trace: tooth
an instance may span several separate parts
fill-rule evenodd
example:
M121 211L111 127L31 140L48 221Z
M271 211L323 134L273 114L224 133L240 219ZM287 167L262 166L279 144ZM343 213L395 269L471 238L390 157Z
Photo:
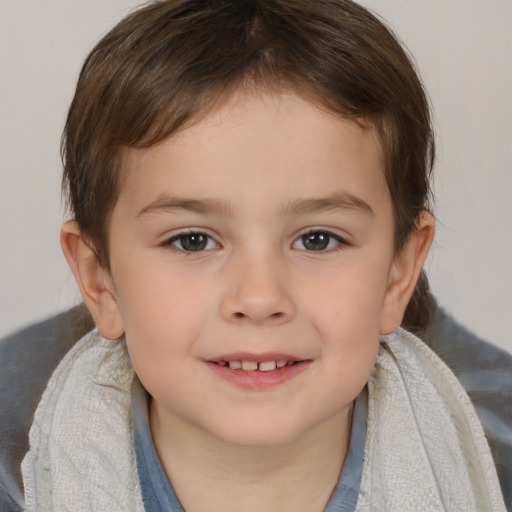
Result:
M286 366L287 362L287 360L278 360L276 364L278 368L282 368L282 367Z
M242 368L242 363L239 361L230 361L229 363L229 367L232 369L238 369Z
M267 361L259 363L259 370L264 372L269 371L275 370L276 366L276 362L274 361Z
M221 366L227 366L228 363L225 361L218 361L217 364Z
M249 371L258 369L258 363L254 361L244 361L246 360L242 361L241 366L243 370L249 370Z

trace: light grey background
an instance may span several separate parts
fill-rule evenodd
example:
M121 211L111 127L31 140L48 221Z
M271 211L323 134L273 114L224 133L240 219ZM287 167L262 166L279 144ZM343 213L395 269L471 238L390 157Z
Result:
M387 20L414 55L434 105L438 147L435 188L438 225L436 245L427 267L433 289L439 301L463 323L490 341L512 350L512 4L510 0L363 0L363 4L371 7ZM98 38L134 6L140 4L139 0L0 0L0 336L78 302L79 296L59 247L59 230L63 217L59 190L61 170L59 140L66 113L82 61Z

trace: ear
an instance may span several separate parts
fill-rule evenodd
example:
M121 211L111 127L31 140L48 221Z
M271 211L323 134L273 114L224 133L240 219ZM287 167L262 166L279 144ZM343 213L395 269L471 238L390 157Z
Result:
M435 230L435 224L433 216L427 212L421 212L417 230L412 234L402 249L395 257L391 267L381 320L380 334L388 334L394 331L401 325L406 308L413 293L420 273L431 246Z
M62 226L60 239L63 252L74 276L84 300L91 314L100 333L107 339L115 339L121 336L124 331L122 317L116 296L117 294L113 280L110 273L98 260L95 253L90 246L84 239L76 222L68 221Z

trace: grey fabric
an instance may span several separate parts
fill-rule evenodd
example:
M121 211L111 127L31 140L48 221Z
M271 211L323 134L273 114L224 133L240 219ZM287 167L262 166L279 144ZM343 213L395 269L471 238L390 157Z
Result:
M440 356L456 375L471 399L486 434L497 469L507 509L512 512L512 355L486 342L462 326L440 308L438 308L427 332L419 335L430 348Z
M28 448L28 431L32 422L35 409L48 380L61 359L74 343L93 327L92 322L83 305L0 340L0 512L17 512L23 510L22 482L19 468L22 459ZM444 360L457 376L471 398L488 437L495 461L508 510L512 512L512 356L479 338L461 326L442 310L438 309L427 332L418 334Z
M60 361L74 343L94 326L85 306L81 305L66 312L39 323L30 326L12 335L0 340L0 512L17 512L22 510L23 502L20 463L28 448L28 434L35 410L50 377Z

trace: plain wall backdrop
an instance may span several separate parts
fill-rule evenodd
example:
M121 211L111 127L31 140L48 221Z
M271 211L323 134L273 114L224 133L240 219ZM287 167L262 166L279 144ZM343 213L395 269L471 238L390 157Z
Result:
M512 0L363 0L364 4L385 18L414 56L433 103L438 149L435 179L437 230L436 242L427 267L433 290L439 302L465 325L486 339L512 351ZM59 231L63 216L60 197L61 164L59 154L60 136L80 67L89 50L108 29L140 2L135 0L0 0L0 336L79 302L80 298L59 246Z

